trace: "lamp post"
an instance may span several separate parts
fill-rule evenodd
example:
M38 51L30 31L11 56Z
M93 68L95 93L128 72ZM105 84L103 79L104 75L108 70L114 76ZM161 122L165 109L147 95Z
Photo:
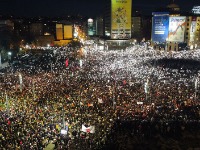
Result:
M0 52L0 69L2 65L1 60L1 49Z
M198 82L198 78L196 76L195 83L195 102L197 98L197 94Z
M22 79L22 75L23 74L19 73L19 78L20 88L20 92L22 92L22 86L23 82Z
M6 110L8 113L9 115L9 105L7 92L5 92L6 104Z
M10 52L8 52L8 59L10 65L11 57L12 53Z
M146 96L146 103L148 99L149 87L149 79L147 77L147 80L144 84L144 89Z

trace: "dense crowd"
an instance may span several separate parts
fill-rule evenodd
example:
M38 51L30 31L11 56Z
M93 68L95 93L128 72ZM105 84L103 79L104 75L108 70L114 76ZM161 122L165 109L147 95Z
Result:
M53 68L50 70L44 70L39 66L35 66L34 72L19 68L16 71L9 67L0 78L1 103L0 120L1 125L0 132L0 149L25 149L41 150L51 143L55 144L55 149L101 149L105 148L109 141L114 144L115 149L128 149L127 145L121 144L127 136L126 134L133 136L150 139L158 134L164 137L181 137L183 131L196 133L200 133L200 105L197 81L199 81L199 76L191 73L192 71L186 68L182 73L172 69L147 63L147 60L152 60L158 58L165 58L186 55L183 51L172 54L159 53L152 50L147 53L140 48L133 47L123 51L113 52L94 51L90 50L90 54L83 59L83 66L79 66L78 63L73 63L69 62L69 66L64 67L67 56L60 54L54 55L59 61L53 62ZM82 125L88 127L95 126L95 133L82 132ZM198 58L197 53L188 54L189 57ZM67 135L61 134L61 130L67 128ZM148 82L148 89L144 89L144 84ZM23 77L20 84L19 74ZM111 133L120 133L115 136ZM124 128L130 132L124 132ZM41 62L40 65L45 65Z

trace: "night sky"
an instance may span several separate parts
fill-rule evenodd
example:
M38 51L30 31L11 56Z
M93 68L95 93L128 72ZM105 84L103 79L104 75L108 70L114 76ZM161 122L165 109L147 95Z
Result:
M0 14L11 14L17 16L57 16L69 14L75 14L73 15L79 14L84 16L88 16L88 17L102 14L104 6L105 6L105 0L0 0ZM169 5L170 0L132 0L133 6L133 8L140 9L145 13L143 14L151 14L152 11L157 7L165 7L168 3ZM182 10L187 11L191 10L194 5L198 5L198 0L175 0L175 3L179 5L181 9Z

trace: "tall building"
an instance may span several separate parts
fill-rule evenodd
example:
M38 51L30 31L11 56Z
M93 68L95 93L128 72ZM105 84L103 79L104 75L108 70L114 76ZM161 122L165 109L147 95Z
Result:
M89 18L87 22L88 26L88 36L94 36L95 34L95 28L94 23L94 19L90 18Z
M104 13L104 36L108 38L110 38L111 34L111 0L106 0L106 3Z
M142 29L142 18L139 16L135 16L133 17L132 18L132 22L131 33L131 37L135 39L140 40L143 38Z
M155 12L154 14L153 12L152 25L152 44L159 48L160 49L164 48L166 50L172 51L171 50L175 51L179 50L180 46L178 45L185 43L186 20L186 16L183 16L169 15L169 12Z
M106 4L105 15L105 36L107 36L111 38L112 39L130 39L131 37L131 25L132 7L132 0L108 0Z
M95 20L96 36L103 36L104 35L103 22L104 22L103 17L97 17Z
M200 47L200 17L194 16L187 16L186 23L187 23L186 26L185 40L187 44L190 48L191 49L197 49L195 48Z
M131 37L131 25L132 7L132 0L112 0L111 3L111 39L130 39Z

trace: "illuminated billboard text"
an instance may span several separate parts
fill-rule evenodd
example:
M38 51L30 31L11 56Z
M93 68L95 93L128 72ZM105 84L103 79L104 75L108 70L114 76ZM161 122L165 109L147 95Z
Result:
M131 24L132 0L112 0L111 17L111 38L114 39L124 39L131 38Z
M169 15L167 14L161 14L153 16L152 32L152 41L157 42L165 42L168 36L169 19Z

